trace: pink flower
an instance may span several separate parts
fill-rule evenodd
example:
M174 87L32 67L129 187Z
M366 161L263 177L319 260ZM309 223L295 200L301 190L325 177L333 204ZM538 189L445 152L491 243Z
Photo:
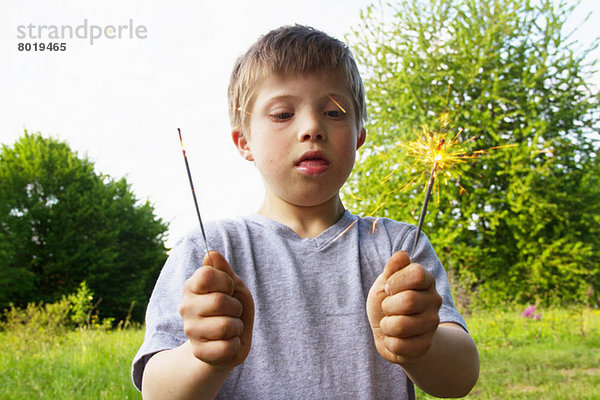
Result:
M532 305L530 305L522 312L521 317L529 318L533 318L536 310L536 306Z

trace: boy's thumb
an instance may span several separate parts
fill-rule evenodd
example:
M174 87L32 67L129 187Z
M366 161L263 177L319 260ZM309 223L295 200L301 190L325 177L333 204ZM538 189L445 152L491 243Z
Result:
M224 272L235 278L235 273L230 265L223 255L216 251L210 251L204 256L203 263L204 266L211 266Z
M386 265L382 274L384 281L388 279L391 275L409 265L411 262L410 258L407 252L403 251L399 251L394 253L388 261Z

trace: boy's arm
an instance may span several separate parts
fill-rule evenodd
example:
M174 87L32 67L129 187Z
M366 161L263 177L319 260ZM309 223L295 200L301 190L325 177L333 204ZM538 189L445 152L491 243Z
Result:
M184 294L180 309L185 333L189 340L179 347L157 353L148 360L144 370L142 382L142 394L144 399L211 399L215 397L232 369L243 362L249 353L254 319L254 306L251 294L245 284L234 272L223 256L216 252L212 252L204 258L204 266L196 271L185 283L183 290ZM207 264L212 258L214 266Z
M460 397L466 395L477 381L479 370L479 360L476 346L467 332L457 325L446 323L440 324L438 314L442 301L436 290L434 277L419 264L411 264L407 252L397 252L389 260L383 272L377 279L370 290L367 302L367 311L377 349L381 356L389 361L402 365L413 382L428 393L441 397Z
M214 399L228 375L231 369L217 369L206 363L196 358L193 354L191 343L188 341L174 349L162 351L152 356L145 366L142 383L142 397L147 400L158 399Z
M461 326L453 323L441 323L432 338L431 346L427 353L415 361L402 364L405 371L414 383L429 394L439 397L462 397L468 394L475 384L479 373L479 360L477 348L472 338Z

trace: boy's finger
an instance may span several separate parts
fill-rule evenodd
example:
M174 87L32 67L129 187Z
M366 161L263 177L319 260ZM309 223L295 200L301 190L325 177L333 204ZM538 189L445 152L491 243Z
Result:
M225 340L240 336L245 328L241 319L227 316L215 316L198 320L191 326L184 330L188 337L193 337L204 341L215 340Z
M215 251L209 251L205 256L203 260L203 266L211 266L224 272L225 272L233 278L235 277L235 274L229 263L227 261L219 252Z
M384 269L373 284L369 292L367 299L367 311L372 328L378 329L378 325L379 321L384 315L381 310L381 304L387 295L385 292L385 285L388 278L397 271L400 270L410 263L410 259L407 253L403 251L399 251L392 255L385 266Z
M387 280L385 286L385 291L388 296L408 290L423 291L435 286L435 279L432 274L427 271L420 264L409 264L409 265L391 275Z
M235 287L234 279L228 273L211 266L205 266L199 269L190 277L189 282L186 282L187 289L196 294L204 294L218 292L224 293L229 295L233 294Z
M407 252L403 251L398 251L391 256L386 265L382 274L385 281L396 272L402 269L410 264L410 258Z

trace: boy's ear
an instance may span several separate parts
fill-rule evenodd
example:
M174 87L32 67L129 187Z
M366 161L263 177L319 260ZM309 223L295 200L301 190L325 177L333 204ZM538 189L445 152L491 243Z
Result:
M362 127L358 137L356 150L357 149L358 150L364 143L366 139L366 129L363 127Z
M245 159L249 161L254 161L254 160L247 138L242 132L233 129L232 134L232 139L241 156Z

